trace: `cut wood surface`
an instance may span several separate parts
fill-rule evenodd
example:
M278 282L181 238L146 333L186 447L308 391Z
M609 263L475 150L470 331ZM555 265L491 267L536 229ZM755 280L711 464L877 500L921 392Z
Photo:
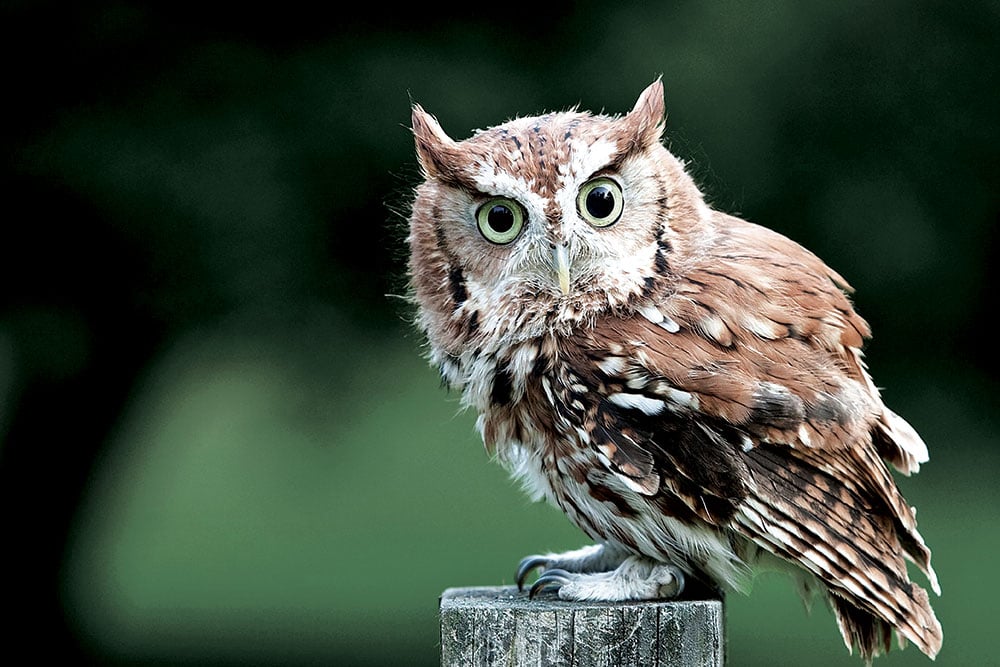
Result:
M719 599L633 602L570 602L561 600L553 594L542 594L534 599L512 587L450 588L440 597L441 663L443 667L516 667L554 665L577 667L616 666L650 666L721 667L724 662L723 603Z

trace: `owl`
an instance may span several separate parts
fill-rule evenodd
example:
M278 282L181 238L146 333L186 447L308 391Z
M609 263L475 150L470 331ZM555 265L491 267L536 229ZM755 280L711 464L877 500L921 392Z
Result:
M718 590L747 591L755 571L777 568L790 574L806 598L819 593L829 602L846 645L867 661L889 649L892 631L933 658L940 649L943 634L924 589L910 581L906 561L915 563L936 593L941 594L926 545L887 464L908 476L929 458L927 448L913 428L884 404L863 360L862 347L871 330L851 305L849 284L810 251L773 231L711 208L679 159L664 147L665 107L660 79L644 90L630 112L617 116L571 111L517 118L455 142L419 104L412 107L412 128L423 179L415 190L408 230L410 291L430 362L478 416L476 424L487 450L517 477L531 495L559 507L595 544L567 553L527 556L516 572L519 587L538 570L531 594L550 588L566 600L640 600L675 596L695 581Z

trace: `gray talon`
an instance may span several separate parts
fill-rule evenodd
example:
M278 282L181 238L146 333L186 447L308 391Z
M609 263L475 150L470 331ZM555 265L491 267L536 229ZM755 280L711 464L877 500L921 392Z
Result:
M529 592L529 599L533 599L536 594L542 590L553 587L558 588L572 581L570 573L564 570L556 569L551 569L543 573L533 584Z
M520 562L516 574L516 581L519 591L523 589L524 582L528 575L535 569L539 567L543 567L549 562L546 557L538 555L524 557Z

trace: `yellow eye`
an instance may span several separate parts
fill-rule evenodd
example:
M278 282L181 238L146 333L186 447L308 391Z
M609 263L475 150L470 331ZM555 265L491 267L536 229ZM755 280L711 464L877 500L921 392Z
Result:
M604 177L599 177L589 181L582 186L577 198L577 205L580 215L590 224L595 227L607 227L617 222L622 213L624 202L622 190L618 183L610 178Z
M524 225L525 215L523 208L514 200L504 197L493 197L480 206L476 214L479 230L486 239L497 244L507 244L516 239Z

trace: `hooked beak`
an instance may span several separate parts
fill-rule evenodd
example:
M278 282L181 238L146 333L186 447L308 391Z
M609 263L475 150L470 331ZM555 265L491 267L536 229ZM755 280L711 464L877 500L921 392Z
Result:
M570 280L568 250L566 244L560 244L553 247L553 264L558 280L560 289L564 295L568 295L570 288Z

